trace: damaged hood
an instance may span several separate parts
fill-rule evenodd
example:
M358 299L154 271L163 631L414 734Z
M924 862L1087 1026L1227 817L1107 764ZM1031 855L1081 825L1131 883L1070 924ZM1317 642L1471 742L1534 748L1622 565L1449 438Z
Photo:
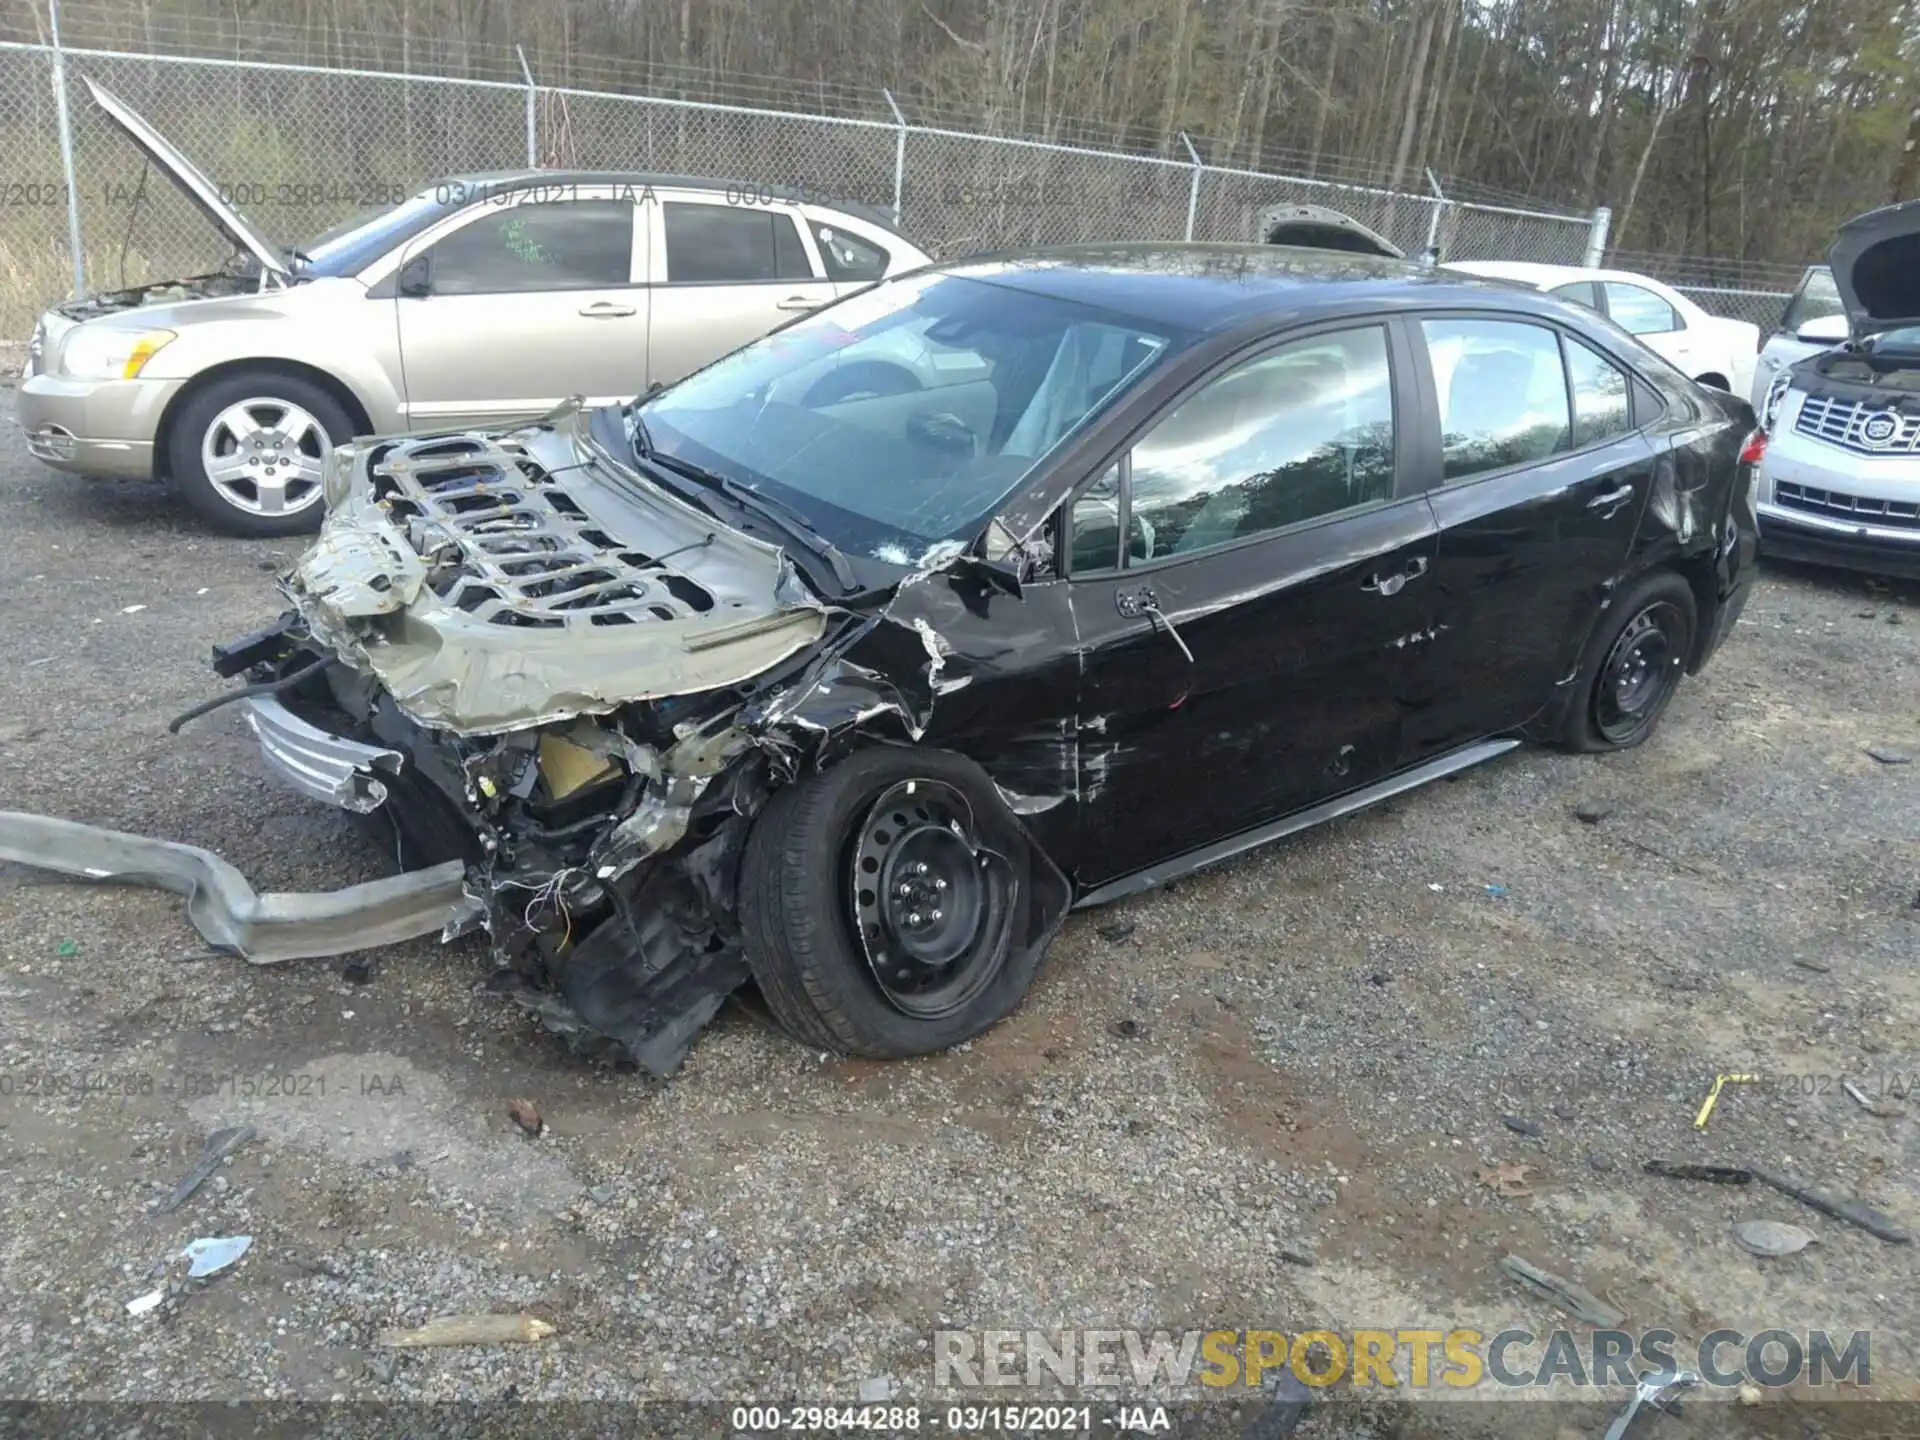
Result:
M818 641L827 616L778 548L744 535L642 479L594 440L586 413L568 410L521 430L364 441L335 450L327 474L329 513L318 540L287 576L284 587L318 643L384 687L401 710L419 724L469 735L525 729L648 700L709 691L750 679Z
M134 110L107 89L88 77L85 82L95 102L151 161L169 174L201 213L268 272L287 276L288 267L272 243L221 197L218 187L196 166Z
M1829 252L1829 263L1856 342L1886 331L1920 326L1920 199L1885 207L1856 217L1841 227Z

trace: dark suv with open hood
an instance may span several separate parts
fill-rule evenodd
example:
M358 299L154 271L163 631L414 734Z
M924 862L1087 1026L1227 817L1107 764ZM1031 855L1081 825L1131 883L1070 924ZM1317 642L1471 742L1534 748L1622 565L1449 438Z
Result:
M1017 1005L1066 911L1115 899L1541 739L1588 752L1635 746L1727 633L1747 595L1754 528L1741 452L1753 419L1745 401L1701 390L1602 318L1546 296L1359 254L1254 245L1085 248L973 259L885 281L626 408L562 409L525 428L353 441L330 458L324 533L286 578L287 614L217 655L272 768L303 793L365 815L415 870L343 893L258 898L207 853L34 817L0 816L0 855L91 876L132 876L197 890L192 917L217 942L260 958L319 953L479 923L490 931L498 984L560 1030L607 1041L663 1072L732 990L754 981L785 1028L811 1046L883 1057L922 1053L974 1036Z
M1841 227L1830 253L1831 271L1849 322L1847 343L1800 361L1777 376L1762 404L1767 448L1760 469L1758 502L1765 554L1902 575L1920 576L1920 200L1868 212Z

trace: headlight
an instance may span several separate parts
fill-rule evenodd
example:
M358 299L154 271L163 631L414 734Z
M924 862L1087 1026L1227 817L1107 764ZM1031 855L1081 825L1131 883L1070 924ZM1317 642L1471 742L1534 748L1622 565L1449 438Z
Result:
M89 379L135 379L153 355L176 338L175 332L164 330L137 330L83 324L70 332L60 350L60 370L70 376Z
M1770 432L1773 428L1782 404L1791 385L1791 374L1784 368L1772 382L1764 399L1759 418L1761 428Z

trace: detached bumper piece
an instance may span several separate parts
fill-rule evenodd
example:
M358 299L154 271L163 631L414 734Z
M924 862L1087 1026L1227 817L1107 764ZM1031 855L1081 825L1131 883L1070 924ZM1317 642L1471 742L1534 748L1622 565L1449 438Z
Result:
M338 955L436 933L447 938L480 923L485 906L464 892L465 866L456 861L327 892L257 894L236 868L204 849L21 812L0 811L0 859L94 881L150 885L187 896L187 917L211 947L260 963Z
M331 805L361 814L371 813L388 798L387 780L398 773L404 759L398 751L367 745L331 734L301 719L272 697L254 697L242 702L244 718L259 742L264 758L272 770L294 790Z

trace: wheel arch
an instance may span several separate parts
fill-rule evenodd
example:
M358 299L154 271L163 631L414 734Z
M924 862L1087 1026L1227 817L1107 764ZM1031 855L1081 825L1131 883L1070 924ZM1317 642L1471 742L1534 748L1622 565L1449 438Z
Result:
M209 386L239 375L287 376L312 384L328 393L347 411L358 435L367 433L373 428L369 408L355 390L335 374L308 363L284 358L250 358L222 362L200 371L170 399L157 425L154 440L156 467L164 471L170 468L169 456L174 430L188 405Z

